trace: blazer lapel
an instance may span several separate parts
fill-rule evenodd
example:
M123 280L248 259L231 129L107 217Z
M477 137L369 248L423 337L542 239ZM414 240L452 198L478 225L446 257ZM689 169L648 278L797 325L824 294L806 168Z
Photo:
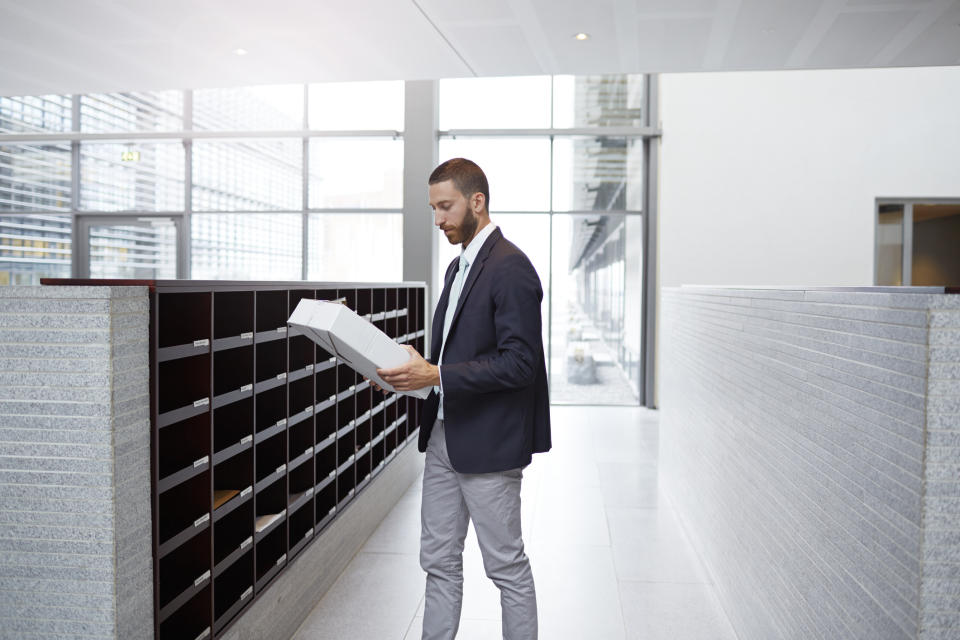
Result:
M451 285L456 273L453 267L459 263L457 258L448 268L445 278L444 286L437 304L437 308L434 315L432 327L431 352L431 358L438 358L442 347L442 342L443 338L442 334L443 322L448 304Z
M451 334L464 305L466 300L475 282L476 282L493 247L502 234L499 228L496 228L487 239L477 256L476 263L470 267L467 279L463 286L460 297L451 322L450 331Z

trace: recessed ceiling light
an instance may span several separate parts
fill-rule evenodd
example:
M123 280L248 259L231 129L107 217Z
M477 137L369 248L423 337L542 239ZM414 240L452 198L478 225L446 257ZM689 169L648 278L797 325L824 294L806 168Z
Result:
M579 41L584 41L590 38L589 34L588 34L581 32L575 35L574 38Z
M238 56L243 56L247 54L249 52L245 49L241 48L233 49L233 53Z

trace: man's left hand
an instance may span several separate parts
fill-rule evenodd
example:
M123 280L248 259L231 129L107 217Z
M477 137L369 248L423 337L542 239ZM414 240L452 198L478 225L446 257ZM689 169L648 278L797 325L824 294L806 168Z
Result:
M411 356L410 360L398 367L390 369L378 369L377 374L397 391L411 391L427 387L440 385L439 369L425 360L414 348L408 345L403 346L410 352Z

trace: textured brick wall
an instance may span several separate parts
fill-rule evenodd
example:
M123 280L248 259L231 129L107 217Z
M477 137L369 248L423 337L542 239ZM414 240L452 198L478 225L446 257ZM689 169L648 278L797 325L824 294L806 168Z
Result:
M0 638L152 638L152 579L149 472L148 300L146 287L0 287Z
M960 296L811 290L762 290L684 287L663 289L661 375L661 456L665 489L686 524L714 580L726 609L742 640L786 638L935 638L958 637L960 533L960 441L958 437L960 338Z

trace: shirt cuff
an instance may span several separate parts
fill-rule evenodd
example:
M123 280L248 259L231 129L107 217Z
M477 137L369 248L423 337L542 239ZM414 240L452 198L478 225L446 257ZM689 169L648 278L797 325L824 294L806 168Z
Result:
M443 394L442 370L442 366L438 365L438 376L440 380L439 388L440 392L438 393Z

